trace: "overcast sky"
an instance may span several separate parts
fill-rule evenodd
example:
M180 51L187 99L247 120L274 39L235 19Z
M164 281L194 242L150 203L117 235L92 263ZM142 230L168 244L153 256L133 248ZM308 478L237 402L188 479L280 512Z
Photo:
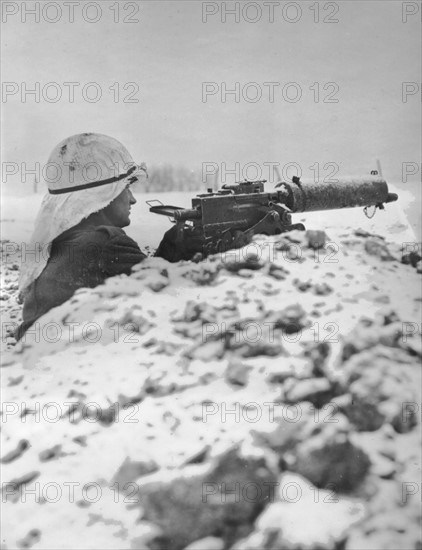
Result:
M34 2L1 2L12 12L2 26L3 81L13 83L7 89L18 93L3 95L2 112L3 162L45 163L54 145L71 134L92 131L110 135L122 141L137 160L149 163L169 162L198 167L204 162L226 162L229 168L235 163L298 162L306 175L313 175L307 168L317 162L322 168L327 161L340 165L340 175L367 173L374 168L376 159L381 159L384 175L391 180L401 180L402 162L420 163L421 91L409 83L407 102L402 99L403 82L421 83L421 14L412 15L418 3L372 1L310 2L293 3L286 10L286 2L261 3L262 18L253 24L258 12L255 3L239 2L240 22L228 13L226 23L222 22L223 2L175 1L120 2L118 14L116 2L100 1L101 17L96 23L85 21L82 16L83 1L74 3L74 22L69 22L69 9L64 7L59 22L35 21L31 15L22 23L22 4L34 7ZM30 90L37 81L42 88L51 81L62 87L62 98L56 103L46 101L42 94L38 103L31 94L22 102L23 82ZM230 89L237 83L251 101L258 88L263 95L259 102L246 101L241 93L239 103L232 94L221 101L222 82ZM88 82L95 82L103 94L98 102L85 101L81 90ZM62 85L66 82L76 82L74 103L69 102L69 88ZM140 87L133 97L137 103L123 101L134 88L130 81ZM209 82L209 89L218 92L203 99L203 82ZM44 15L51 20L58 16L53 5ZM95 5L85 12L86 18L96 19ZM275 82L273 103L269 98L270 87L265 82ZM53 99L57 90L50 86L47 91ZM297 102L290 101L299 91L303 94ZM91 87L85 91L95 97L96 89ZM140 21L133 23L123 22L124 17ZM420 182L420 172L411 179ZM113 101L118 87L119 101ZM233 9L234 1L225 4ZM332 98L338 103L322 101ZM274 22L269 22L272 9ZM204 10L209 13L204 23ZM324 18L339 22L323 22Z

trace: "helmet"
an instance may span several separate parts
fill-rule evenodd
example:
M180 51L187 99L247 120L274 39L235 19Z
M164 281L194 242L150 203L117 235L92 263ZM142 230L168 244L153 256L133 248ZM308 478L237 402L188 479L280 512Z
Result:
M85 133L72 136L59 143L53 150L43 171L45 180L50 194L61 194L83 190L110 184L132 175L139 168L134 162L132 157L128 151L120 142L113 138L105 135L92 133Z
M41 249L41 254L23 262L19 283L20 297L23 298L28 287L41 273L47 264L53 240L65 231L76 225L91 214L103 209L115 199L133 179L146 174L146 167L144 163L140 165L135 164L127 149L117 140L105 135L93 133L85 133L72 136L59 143L53 150L43 171L44 179L49 192L44 196L29 246Z

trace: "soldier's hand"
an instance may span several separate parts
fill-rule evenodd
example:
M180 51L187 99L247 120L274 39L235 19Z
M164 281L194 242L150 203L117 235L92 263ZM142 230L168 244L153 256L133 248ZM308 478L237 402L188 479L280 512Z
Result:
M160 257L170 262L175 262L183 260L193 260L198 261L202 259L203 255L203 242L202 237L194 234L188 230L184 230L182 239L178 234L178 229L176 225L165 233L155 254L156 257Z

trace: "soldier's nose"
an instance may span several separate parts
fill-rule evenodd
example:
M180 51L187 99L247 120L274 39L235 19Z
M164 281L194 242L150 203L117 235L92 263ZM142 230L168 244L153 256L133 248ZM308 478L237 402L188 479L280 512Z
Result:
M133 205L131 204L136 204L137 202L137 201L131 191L130 192L130 204Z

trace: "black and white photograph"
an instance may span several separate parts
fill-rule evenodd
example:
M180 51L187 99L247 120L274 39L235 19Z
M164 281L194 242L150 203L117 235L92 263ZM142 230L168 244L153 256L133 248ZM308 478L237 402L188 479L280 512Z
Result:
M1 451L1 550L422 550L422 473L422 234L421 230L422 68L422 1L376 0L96 0L1 0L1 291Z

